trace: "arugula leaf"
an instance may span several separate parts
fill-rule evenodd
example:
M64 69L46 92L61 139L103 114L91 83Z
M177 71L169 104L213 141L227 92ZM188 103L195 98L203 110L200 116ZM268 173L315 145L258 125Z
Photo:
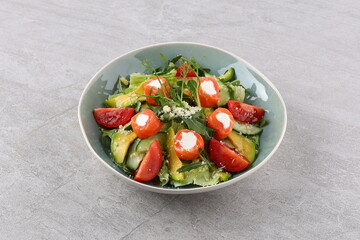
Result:
M182 167L178 169L177 168L177 172L182 173L182 172L186 172L197 168L201 166L206 165L206 163L202 161L197 161L199 162L193 162L189 164L185 165Z
M176 57L169 61L175 64L177 63L175 62L178 62L182 57L182 55L177 55Z

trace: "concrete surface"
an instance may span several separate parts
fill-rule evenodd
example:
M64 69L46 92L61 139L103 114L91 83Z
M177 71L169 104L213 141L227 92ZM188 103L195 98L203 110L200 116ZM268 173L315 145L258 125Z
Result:
M0 161L0 239L360 239L360 4L358 0L334 1L270 1L81 1L1 0L0 8ZM272 80L284 97L288 110L288 129L282 145L269 163L258 172L241 182L225 189L200 195L170 196L141 191L122 182L96 159L85 144L78 125L77 110L78 99L86 83L98 69L110 60L132 49L165 41L195 41L220 47L236 53L253 64Z

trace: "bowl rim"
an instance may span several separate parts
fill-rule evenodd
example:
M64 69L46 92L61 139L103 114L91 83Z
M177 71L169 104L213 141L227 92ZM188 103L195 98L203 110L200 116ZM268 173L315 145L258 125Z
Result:
M201 193L216 190L233 184L249 176L260 169L264 165L266 164L280 146L286 131L287 125L287 112L285 103L280 93L273 83L263 74L258 69L242 58L224 49L205 44L194 42L165 42L161 43L149 45L132 50L121 55L113 59L106 64L99 70L96 73L89 81L86 85L80 97L78 105L78 117L80 128L86 143L95 156L114 173L132 185L139 187L142 189L148 190L153 192L171 194L184 194ZM123 57L134 52L158 46L173 45L178 45L176 44L188 45L192 45L210 48L223 52L241 61L262 78L270 85L278 96L284 110L284 122L280 137L272 151L266 156L262 162L241 175L224 182L222 182L212 186L199 187L193 188L163 188L158 186L154 186L138 182L122 174L113 168L94 151L86 135L80 113L80 109L84 100L85 94L90 86L98 77L102 71L114 62Z

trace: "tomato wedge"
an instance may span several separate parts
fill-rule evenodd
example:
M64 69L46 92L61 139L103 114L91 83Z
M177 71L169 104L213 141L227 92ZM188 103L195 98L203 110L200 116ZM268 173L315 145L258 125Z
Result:
M207 121L207 126L215 130L215 135L214 133L215 138L220 140L226 138L228 134L232 131L234 123L234 119L231 113L228 109L224 108L218 108L208 116Z
M131 118L134 114L134 109L132 108L98 108L93 111L95 121L96 119L97 123L105 127L112 128L119 127L120 125L124 125L129 122Z
M232 172L237 172L243 170L249 166L250 162L242 155L224 144L214 139L211 139L209 145L209 155L211 160L214 161L217 166L222 167L227 171Z
M178 77L196 77L196 74L188 63L183 63L185 64L180 65L177 70L177 72L175 76Z
M200 156L199 149L199 148L204 149L204 141L200 134L199 134L194 131L186 129L182 129L177 132L175 136L175 140L174 149L178 157L183 160L193 160L199 157Z
M141 112L136 114L136 115L131 118L131 125L133 130L139 138L143 139L146 138L150 137L157 133L161 128L163 125L151 109L146 109Z
M148 151L141 162L139 167L135 174L134 179L135 180L140 182L144 182L149 181L153 179L158 175L160 170L162 166L162 161L163 157L161 148L159 142L155 139L151 144Z
M228 100L228 108L236 120L240 121L240 122L252 124L257 123L263 118L265 111L265 110L259 107L247 104L240 102L230 100L229 102Z
M152 78L150 79L144 83L144 94L148 96L154 96L159 93L159 88L160 90L160 92L164 93L168 97L170 97L170 92L169 94L170 89L170 85L167 84L167 80L164 78ZM154 98L150 97L146 97L147 102L152 105L159 105L155 100ZM162 89L162 86L160 85L164 85L165 89Z
M217 105L218 101L220 97L219 90L219 85L215 79L213 78L200 78L200 85L198 91L199 96L201 105L203 107L211 107Z

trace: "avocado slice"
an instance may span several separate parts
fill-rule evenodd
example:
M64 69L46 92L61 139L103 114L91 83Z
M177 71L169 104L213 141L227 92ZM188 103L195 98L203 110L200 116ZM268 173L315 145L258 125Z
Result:
M183 164L181 160L178 157L175 151L174 146L174 141L175 133L173 128L171 126L168 130L167 139L167 148L169 159L169 170L171 178L175 181L180 182L184 181L185 177L185 176L184 172L180 173L176 171L183 166Z
M111 144L111 149L112 157L113 155L115 161L120 164L123 163L129 147L130 145L136 138L137 137L135 133L131 131L122 131L115 133L112 139Z
M144 95L144 83L142 83L138 88L133 91L129 92L130 93L120 95L107 100L106 102L105 100L105 105L111 107L116 108L127 107L131 106L135 104L139 101L145 101L146 99L146 97L142 95Z
M255 160L256 152L256 146L254 142L244 136L238 134L234 131L232 131L228 136L228 138L237 151L246 157L251 163Z

